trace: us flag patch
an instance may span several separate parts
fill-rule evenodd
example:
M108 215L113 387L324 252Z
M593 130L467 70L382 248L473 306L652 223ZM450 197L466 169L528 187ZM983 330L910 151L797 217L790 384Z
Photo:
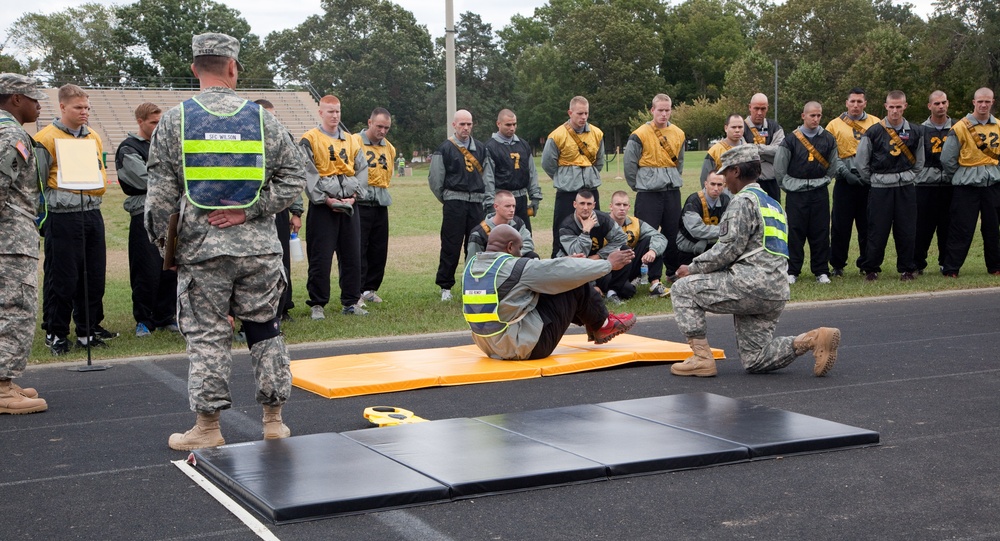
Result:
M15 144L16 148L19 152L24 160L27 161L29 156L29 151L27 147L23 141L18 141L16 145Z

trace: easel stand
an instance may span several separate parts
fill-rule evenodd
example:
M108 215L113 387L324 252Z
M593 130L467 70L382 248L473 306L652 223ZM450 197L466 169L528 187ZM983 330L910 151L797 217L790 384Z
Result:
M84 201L83 190L79 191L81 204L80 209L81 234L82 234L84 248L83 253L83 276L84 302L85 306L83 308L86 327L89 333L86 346L87 352L87 364L84 366L68 368L67 371L85 372L102 371L107 370L110 366L92 364L92 340L95 335L94 331L91 325L89 306L89 281L87 268L86 243L86 228L83 205Z

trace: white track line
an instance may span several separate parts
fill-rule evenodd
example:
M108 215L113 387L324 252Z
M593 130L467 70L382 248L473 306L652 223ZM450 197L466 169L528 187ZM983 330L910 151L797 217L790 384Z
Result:
M178 468L239 519L259 537L266 541L281 541L269 529L254 516L230 498L187 463L186 460L171 461Z
M409 541L454 541L450 537L434 528L419 518L406 511L400 510L392 510L394 511L380 512L369 515L387 526L393 529L405 539Z

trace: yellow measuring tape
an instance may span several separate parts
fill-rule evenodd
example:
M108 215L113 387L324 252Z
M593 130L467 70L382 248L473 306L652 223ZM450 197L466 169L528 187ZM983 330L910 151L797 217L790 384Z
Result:
M380 427L387 426L392 426L427 421L427 420L413 414L413 412L402 408L385 406L374 406L365 408L363 416L373 424Z

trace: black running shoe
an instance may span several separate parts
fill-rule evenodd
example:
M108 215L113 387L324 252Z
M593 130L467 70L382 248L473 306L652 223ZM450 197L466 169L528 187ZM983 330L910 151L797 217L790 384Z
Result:
M91 348L105 348L109 347L107 343L99 337L93 334L89 339L89 341L86 341L82 338L78 338L75 345L79 348L86 348L89 343Z
M56 356L57 356L70 352L70 344L67 338L62 338L52 335L47 335L46 341L50 348L51 353ZM49 337L51 336L51 344L49 338Z
M96 327L95 325L94 335L98 338L102 340L109 340L118 337L120 333L109 331L98 324Z

